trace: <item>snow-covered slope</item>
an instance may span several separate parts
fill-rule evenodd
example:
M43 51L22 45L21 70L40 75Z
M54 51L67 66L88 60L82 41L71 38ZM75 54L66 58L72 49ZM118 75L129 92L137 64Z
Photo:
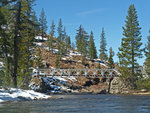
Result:
M15 101L15 100L19 101L23 99L29 100L42 99L47 99L51 97L51 96L36 92L32 90L25 90L12 88L8 90L0 89L0 102L11 101Z

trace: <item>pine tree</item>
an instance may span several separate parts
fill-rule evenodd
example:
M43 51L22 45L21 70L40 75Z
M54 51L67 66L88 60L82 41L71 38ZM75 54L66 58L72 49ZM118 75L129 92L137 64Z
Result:
M78 31L77 29L77 33L75 39L76 37L76 43L77 49L81 54L81 55L85 57L87 55L88 41L88 37L89 37L87 33L82 27L80 24Z
M108 64L109 68L112 68L110 69L114 68L114 60L113 62L114 50L113 52L112 47L110 47L109 52Z
M99 52L100 50L100 55L99 56L102 61L106 61L108 58L107 54L106 51L107 53L106 44L107 46L105 36L104 28L102 28L101 38L100 43L100 48Z
M71 46L71 41L70 36L67 36L66 43L68 46L69 49Z
M129 74L130 72L132 76L133 75L135 74L135 69L138 68L137 58L141 58L142 56L142 49L140 49L140 48L142 44L140 41L141 41L141 36L142 38L141 34L140 29L141 31L141 27L139 27L139 25L137 13L135 8L134 5L130 5L128 12L128 14L126 18L127 20L125 22L125 27L123 27L123 32L124 38L122 38L121 47L119 49L118 58L119 56L120 66L122 70L126 70Z
M13 42L12 34L13 34L10 29L10 24L9 19L10 21L10 16L12 16L12 10L10 10L11 6L10 4L13 2L15 3L18 0L5 0L1 1L2 3L2 7L0 7L0 38L1 36L0 41L0 60L4 63L4 67L2 71L3 73L3 85L10 86L11 84L11 79L10 75L12 75L13 69L13 57L12 59L13 53L13 49L12 51L13 46L12 42ZM15 11L15 8L14 9Z
M14 28L15 26L14 33L14 66L13 77L14 87L17 87L17 83L18 69L18 61L19 57L18 59L19 50L18 46L19 40L21 36L20 32L21 28L20 29L21 25L21 16L22 4L21 0L18 0L16 4L17 8L16 6L16 13L15 22L14 26L15 24Z
M70 36L66 36L66 39L65 44L67 52L66 50L67 53L70 49L71 47L71 41Z
M93 37L93 32L91 30L90 38L88 46L88 55L90 59L96 59L97 58L97 54L95 45Z
M42 66L42 60L41 51L39 47L37 51L36 50L36 55L35 62L34 62L38 69L41 68L42 68L43 64ZM38 74L39 76L39 71Z
M22 7L23 5L22 12L21 10L22 16L20 16L24 19L22 25L21 23L21 28L25 28L21 30L22 39L21 37L20 42L18 45L19 49L19 51L22 53L20 54L19 55L18 66L19 64L18 72L19 76L18 77L18 81L21 83L17 84L21 87L28 87L30 77L31 73L31 72L30 68L33 67L33 61L32 56L33 58L33 52L34 52L33 50L34 46L33 41L34 43L35 32L34 28L35 24L32 17L34 17L31 15L35 15L32 12L32 8L34 1L35 0L22 0Z
M61 60L62 52L62 46L61 42L62 44L63 31L62 29L63 27L61 18L60 18L57 30L58 34L57 41L58 51L59 57Z
M146 59L144 64L145 66L145 70L147 74L147 76L148 74L150 78L150 36L147 37L148 41L146 47L145 53ZM149 32L150 34L150 31Z
M49 51L52 51L53 53L53 40L55 32L55 25L53 20L52 23L50 27L50 37L48 37L48 43Z
M32 67L32 58L33 46L34 44L33 43L35 35L34 23L32 17L32 5L34 1L34 0L10 0L4 8L4 10L0 10L4 12L5 20L7 24L5 24L5 29L3 29L3 36L0 40L2 40L0 42L2 46L2 50L3 52L2 56L5 56L3 60L5 65L4 72L6 73L7 77L11 75L12 75L14 86L17 87L18 83L19 80L21 84L22 84L27 83L26 79L27 80L29 76L30 71L31 72L29 68Z
M76 47L74 42L72 42L71 45L71 46L74 50Z
M31 19L33 25L32 28L34 30L34 34L35 36L39 35L40 31L40 24L36 15L35 11L31 11L33 12L31 16L32 16ZM34 23L33 24L33 22L34 22Z
M60 17L59 22L57 30L58 34L57 40L58 38L58 41L62 41L63 37L63 30L62 19Z
M47 29L47 22L44 9L42 7L42 9L39 20L40 24L41 33L42 35L42 39L44 37L44 33L46 33Z
M62 38L63 37L61 45L61 49L63 50L61 50L63 55L65 55L67 52L68 48L67 41L66 43L67 37L68 37L66 32L66 28L64 27L63 34Z

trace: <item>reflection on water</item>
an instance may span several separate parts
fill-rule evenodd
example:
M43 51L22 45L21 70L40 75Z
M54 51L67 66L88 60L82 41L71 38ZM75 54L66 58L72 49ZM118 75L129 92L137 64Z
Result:
M67 113L92 113L150 113L150 96L133 96L113 95L94 95L88 94L90 95L55 95L54 97L60 99L54 99L38 101L27 101L6 103L0 104L0 113Z

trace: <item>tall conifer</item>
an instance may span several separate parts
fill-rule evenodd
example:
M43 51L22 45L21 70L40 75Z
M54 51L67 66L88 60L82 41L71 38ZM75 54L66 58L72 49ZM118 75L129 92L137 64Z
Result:
M106 61L108 58L106 51L107 53L106 44L107 46L106 41L105 35L104 28L102 28L101 36L100 45L100 51L99 49L100 53L99 57L102 61Z
M76 37L76 43L77 49L81 54L82 56L86 56L87 55L88 43L88 37L89 37L87 33L82 27L80 24L78 31L77 29L77 33L75 39Z
M93 37L93 32L91 30L90 38L88 46L88 55L90 59L94 59L97 58L97 54L95 45Z
M44 9L43 7L42 9L39 20L40 24L41 33L42 35L42 39L44 37L44 33L46 33L47 29L47 22Z
M141 31L141 27L139 27L138 16L137 17L137 12L134 6L135 5L130 5L128 12L128 15L127 15L125 23L126 23L124 27L123 28L123 33L124 37L122 38L121 47L119 49L118 58L119 56L120 65L121 69L124 69L132 73L130 74L133 75L135 74L135 69L138 68L137 58L141 58L142 56L142 49L140 48L142 44L141 41L141 36L142 38L141 34L140 29Z
M113 52L112 47L110 47L109 52L108 64L109 68L114 68L114 60L113 62L114 50Z
M150 35L147 37L148 41L146 47L145 53L146 59L144 64L145 66L145 70L148 76L150 77ZM150 34L150 31L149 32Z

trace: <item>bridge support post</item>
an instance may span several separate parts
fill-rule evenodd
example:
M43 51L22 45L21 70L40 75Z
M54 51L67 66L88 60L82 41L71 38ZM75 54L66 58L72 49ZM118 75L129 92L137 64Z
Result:
M111 82L113 79L113 77L109 77L111 78L107 78L109 79L108 82L109 82L108 87L108 93L110 93L111 83Z

